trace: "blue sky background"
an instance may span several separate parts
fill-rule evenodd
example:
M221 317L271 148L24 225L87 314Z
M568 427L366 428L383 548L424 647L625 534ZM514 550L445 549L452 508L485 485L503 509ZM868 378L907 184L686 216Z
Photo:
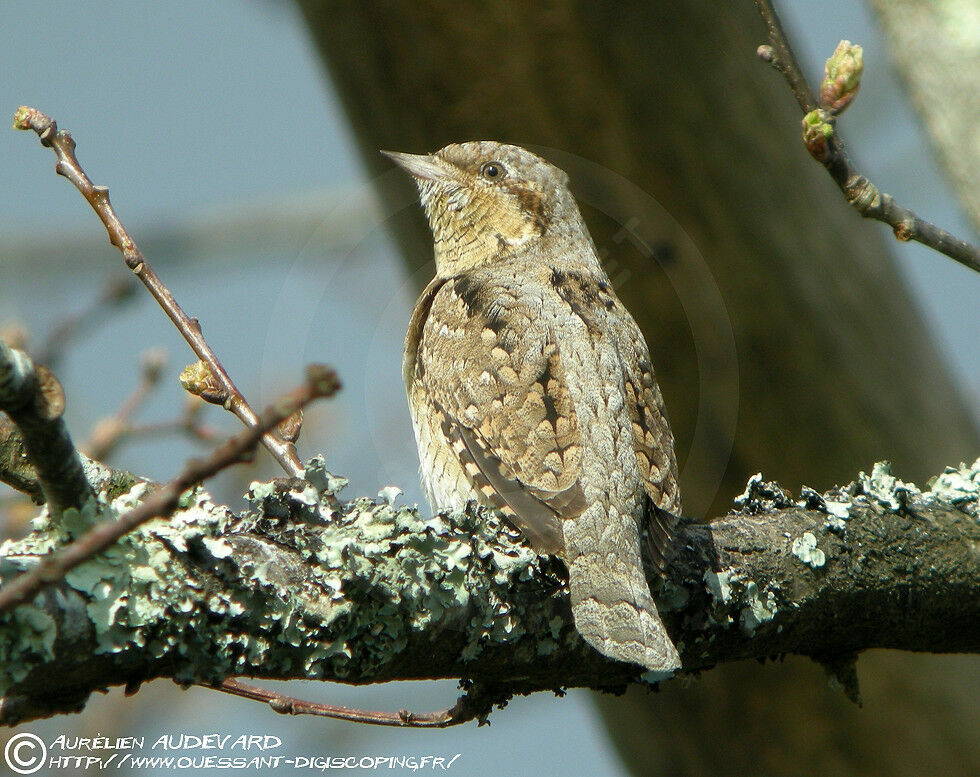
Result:
M310 412L301 446L304 456L323 450L332 469L352 477L351 493L373 493L390 482L403 488L408 502L421 502L414 449L400 375L401 341L419 280L407 278L369 198L366 177L343 117L292 3L254 0L123 4L4 0L0 13L0 115L26 102L46 111L75 135L80 160L96 183L105 184L123 221L187 310L201 319L207 337L253 405L261 406L298 379L303 363L320 360L338 366L346 389L334 402ZM94 701L85 715L24 726L45 738L69 731L133 734L240 732L275 733L289 754L463 754L453 767L454 774L626 774L605 739L587 693L517 699L487 729L470 726L448 732L399 731L277 716L261 706L195 689L183 693L170 683L156 683L127 700L116 690ZM64 313L83 308L107 279L127 272L95 216L73 187L53 174L54 156L31 135L0 129L0 324L21 321L37 341ZM860 167L901 202L964 236L969 234L893 74L873 19L861 3L781 3L814 79L839 39L848 38L865 46L866 73L860 97L840 125ZM135 383L139 354L149 346L166 346L173 374L192 358L161 313L143 294L77 345L58 371L69 397L68 421L78 437L121 402ZM980 413L980 277L925 248L895 243L893 250L964 390ZM354 689L313 683L291 689L294 694L363 707L435 709L455 700L455 683L398 684ZM162 480L192 448L181 440L127 446L120 457L130 469ZM171 379L148 406L145 418L167 418L181 399ZM242 480L232 474L213 489L222 499L237 500ZM207 418L228 431L236 425L215 410Z

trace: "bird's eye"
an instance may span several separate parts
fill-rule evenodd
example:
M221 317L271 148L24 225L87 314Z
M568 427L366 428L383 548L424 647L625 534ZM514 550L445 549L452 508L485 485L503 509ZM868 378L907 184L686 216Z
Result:
M490 180L498 180L504 177L506 173L504 166L498 162L493 161L485 163L481 169L481 174L486 178Z

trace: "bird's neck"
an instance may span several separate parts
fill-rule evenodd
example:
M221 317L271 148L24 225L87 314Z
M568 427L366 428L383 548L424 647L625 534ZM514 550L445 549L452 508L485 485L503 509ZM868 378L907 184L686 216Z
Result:
M505 239L494 233L475 233L471 232L462 239L449 238L440 240L435 243L435 260L438 274L443 277L452 277L468 271L498 263L509 257L533 248L533 244L540 240L538 236L519 239Z
M482 232L470 231L462 238L444 237L435 241L435 257L437 276L444 278L449 278L484 267L520 259L560 265L570 262L582 269L594 269L598 274L602 272L593 243L587 233L556 233L536 234L516 239L506 239L491 231Z

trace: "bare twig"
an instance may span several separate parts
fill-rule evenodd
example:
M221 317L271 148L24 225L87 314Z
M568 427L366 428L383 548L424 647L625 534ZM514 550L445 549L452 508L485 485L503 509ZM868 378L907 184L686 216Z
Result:
M75 142L66 130L58 130L56 122L35 108L21 106L15 113L14 128L35 131L43 145L54 150L57 157L56 172L71 181L85 198L101 219L108 233L110 242L122 252L126 264L143 283L167 314L199 359L207 365L221 389L220 404L233 413L248 426L254 428L258 422L258 418L203 337L199 322L186 314L149 264L116 215L110 203L108 189L102 186L95 186L84 172L75 155ZM300 478L304 470L292 444L284 442L267 430L261 441L289 475Z
M193 394L185 395L184 407L179 416L170 420L150 423L135 423L132 418L159 383L165 358L154 349L144 355L141 370L141 380L135 389L116 411L98 422L85 443L80 446L82 451L91 458L104 462L123 441L139 438L155 437L165 434L181 434L202 443L213 442L217 436L216 430L201 423L199 417L204 404L201 398Z
M112 522L102 523L65 548L41 558L32 570L22 574L0 588L0 612L11 609L35 594L44 586L61 579L72 568L109 547L125 534L152 518L170 516L177 507L183 492L227 467L244 460L265 432L314 399L333 395L340 386L334 371L323 367L310 367L306 385L284 397L264 412L255 425L228 440L216 449L208 459L190 461L183 472L144 500L140 505Z
M759 46L758 55L770 64L785 77L801 109L807 113L819 107L802 70L789 44L772 4L767 0L756 0L756 5L767 27L769 42L769 46Z
M201 423L198 419L203 403L197 396L188 396L183 412L175 419L155 423L137 424L131 424L125 431L125 437L129 438L153 436L169 433L182 434L201 443L211 442L216 438L217 432L215 428Z
M0 410L4 411L19 429L28 458L35 470L46 500L55 511L82 506L92 494L78 455L62 417L65 405L63 389L53 373L41 366L35 365L26 353L9 347L0 340Z
M152 350L143 355L140 373L140 380L137 386L118 409L113 414L102 419L96 424L89 438L80 448L90 457L99 460L104 460L123 439L130 434L133 427L131 419L134 414L143 404L158 385L166 359L166 355L158 350Z
M394 712L373 711L306 701L247 684L233 678L228 678L218 685L201 685L216 690L268 704L272 710L281 714L300 715L312 715L382 726L425 728L446 728L478 719L483 722L494 704L502 704L508 699L507 695L488 696L473 689L467 690L452 707L429 713L414 713L404 709Z
M863 175L856 171L847 155L842 141L835 130L833 109L828 105L821 105L814 96L789 44L771 0L755 0L756 6L768 29L769 43L759 47L757 54L784 76L801 108L806 114L805 125L818 142L807 142L807 147L813 157L824 166L847 200L862 216L880 221L891 227L897 239L904 241L915 240L980 273L980 248L953 235L898 204L891 195L881 191Z

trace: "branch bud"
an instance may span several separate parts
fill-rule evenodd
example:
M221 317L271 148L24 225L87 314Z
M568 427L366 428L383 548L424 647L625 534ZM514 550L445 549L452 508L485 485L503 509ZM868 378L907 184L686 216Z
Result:
M31 129L31 122L37 112L36 109L22 105L16 109L13 120L12 127L17 130L27 130Z
M199 397L212 404L222 405L227 398L227 394L215 378L207 364L200 360L185 367L179 377L180 384L186 391Z
M298 410L278 424L279 435L284 442L295 443L298 439L301 431L303 420L303 415L302 410Z
M824 162L827 158L829 151L828 140L834 136L833 119L829 112L823 109L817 109L806 114L802 120L803 132L803 139L808 151L817 161Z
M839 114L849 105L858 92L863 71L863 50L861 46L852 44L846 40L841 40L833 54L825 63L825 76L820 89L820 103L823 108L834 114Z

